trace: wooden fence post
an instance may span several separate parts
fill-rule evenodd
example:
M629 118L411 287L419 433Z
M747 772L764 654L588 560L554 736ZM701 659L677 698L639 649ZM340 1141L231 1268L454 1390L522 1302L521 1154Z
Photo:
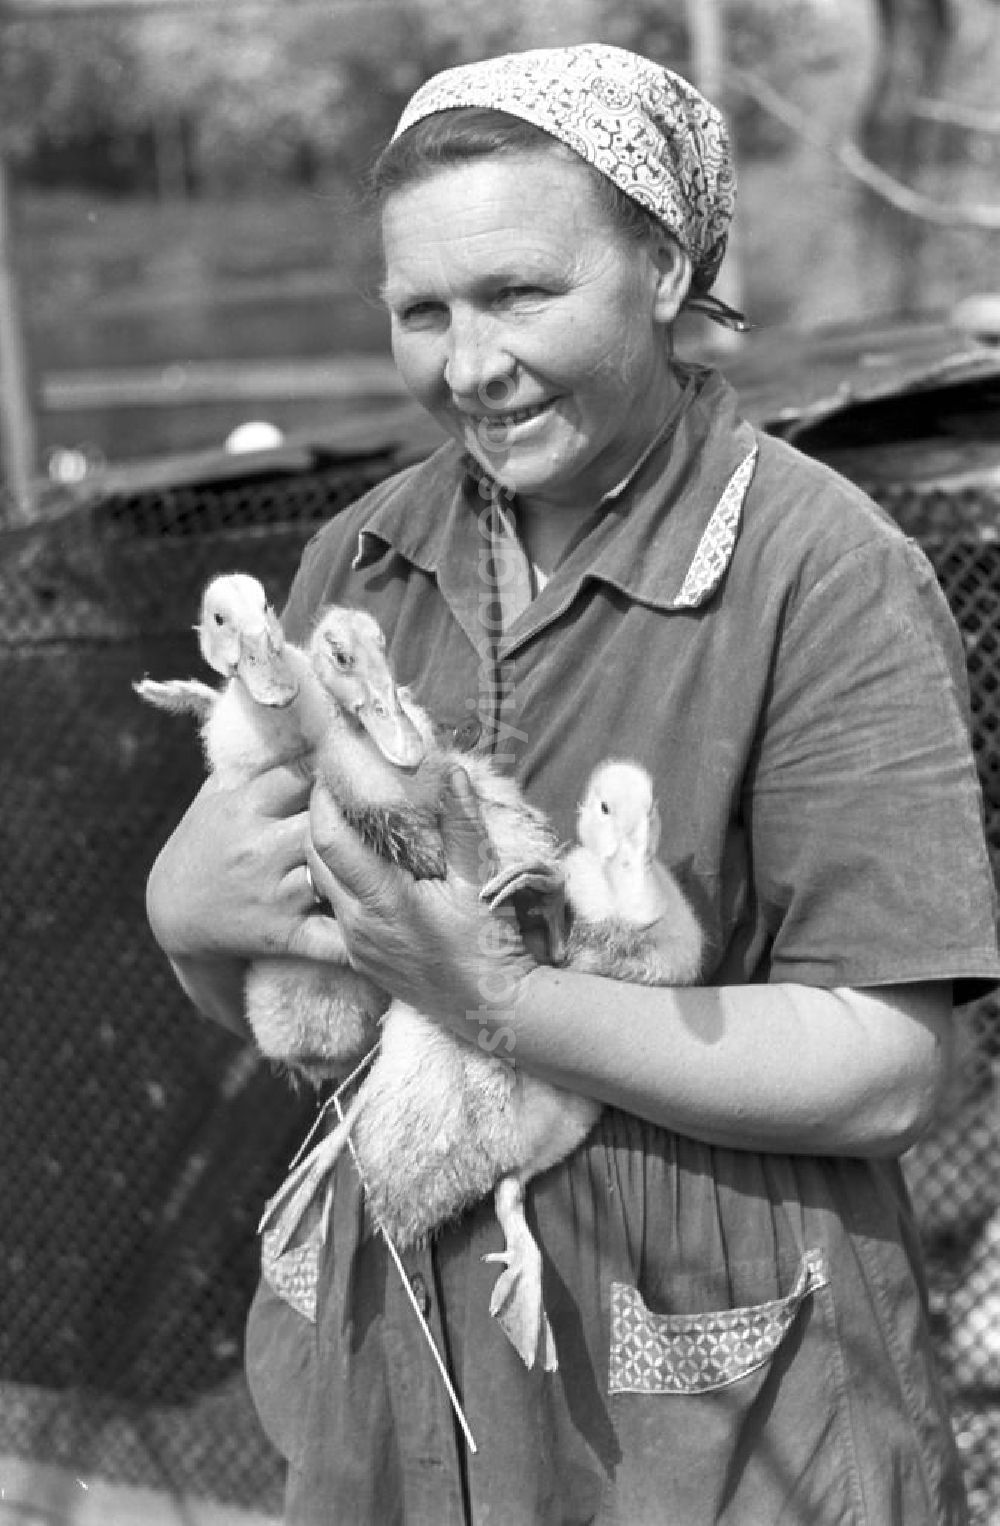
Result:
M693 83L710 101L721 109L725 106L726 84L726 54L723 16L718 0L686 0L686 19L690 41ZM743 276L737 229L733 227L730 231L726 257L714 288L716 295L739 311L743 304ZM740 347L741 335L720 327L713 335L713 347L721 351ZM734 142L733 153L738 150Z
M0 524L26 523L33 517L34 505L32 484L36 458L35 433L12 250L11 185L9 170L4 157L0 151L0 461L3 473L3 490L0 494Z

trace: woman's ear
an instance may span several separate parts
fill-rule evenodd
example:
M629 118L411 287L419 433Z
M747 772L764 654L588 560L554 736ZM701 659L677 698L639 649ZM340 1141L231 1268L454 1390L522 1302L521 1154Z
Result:
M654 317L659 323L670 324L675 320L688 294L692 278L692 265L690 257L673 238L664 232L657 240L652 250L652 256L658 272L654 304Z

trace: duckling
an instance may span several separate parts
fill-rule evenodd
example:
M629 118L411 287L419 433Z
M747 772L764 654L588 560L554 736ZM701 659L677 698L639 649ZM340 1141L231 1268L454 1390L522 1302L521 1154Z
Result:
M578 810L577 842L564 859L565 893L573 915L567 938L567 959L573 968L636 983L682 985L697 981L704 954L701 926L671 872L656 858L662 826L649 775L635 762L610 759L598 766L590 777Z
M332 605L319 619L304 650L311 683L325 699L324 725L311 734L312 766L318 778L335 782L352 774L367 781L416 769L429 745L431 723L410 699L404 707L386 658L384 636L376 620L365 611ZM268 960L254 964L247 978L247 1014L262 1051L317 1083L344 1075L379 1039L379 1021L390 1003L387 994L348 965L345 947L343 967L333 971L305 960ZM435 867L422 863L421 871L428 874Z
M400 767L418 761L424 747L410 719L400 712L385 657L381 630L366 612L334 607L325 613L307 652L286 641L260 582L244 574L214 578L205 590L197 632L205 661L228 682L218 690L194 680L158 683L145 679L134 686L144 700L174 713L189 712L198 717L208 768L233 788L267 767L297 758L313 759L320 746L329 757L335 736L368 758L390 757ZM346 948L339 968L299 958L255 960L248 971L245 989L246 1016L261 1052L315 1081L342 1073L378 1039L378 1023L389 999L375 984L349 967ZM336 643L339 659L333 672L317 671L313 648L317 642Z
M350 721L350 684L358 682L361 659L354 636L347 651L341 611L330 611L317 625L307 648L322 686L337 701L329 726L317 747L314 762L318 787L328 789L348 822L377 854L418 878L443 878L447 871L440 828L442 798L452 769L458 764L466 771L482 810L494 862L509 867L529 862L538 867L555 865L559 847L542 813L527 804L516 782L498 773L487 758L470 756L435 744L433 723L404 687L397 688L384 676L379 686L366 672L365 688L371 713L365 725L378 737L378 748ZM284 1037L294 1045L283 1057L299 1064L307 1051L311 1068L318 1072L326 1055L340 1066L345 1016L332 1025L318 1004L309 1021ZM397 1030L387 1017L382 1025L381 1044ZM545 909L537 914L541 921L554 922Z
M331 726L316 751L316 780L330 792L352 827L377 854L405 868L417 878L443 878L446 870L434 806L443 784L443 755L434 745L433 723L405 688L395 686L386 660L384 636L376 620L365 614L363 626L343 622L342 611L333 608L317 622L307 650L320 685L336 701L343 723ZM348 723L352 716L362 721L367 733Z
M379 779L381 791L393 787L387 783L419 768L432 744L433 728L428 716L417 706L406 689L396 685L388 662L384 633L375 618L363 610L331 605L318 619L306 648L315 679L333 704L334 713L316 742L316 769L335 795L339 779L343 791L350 779L365 778L368 791L376 788L371 779Z
M458 1038L400 1002L393 1002L384 1019L379 1054L342 1124L305 1160L284 1201L328 1171L349 1136L374 1218L399 1250L419 1243L492 1191L505 1249L486 1257L505 1266L493 1292L489 1309L526 1364L554 1370L558 1364L553 1335L543 1307L541 1255L523 1214L525 1184L566 1156L584 1140L601 1114L600 1103L555 1087ZM485 795L490 771L475 764L471 775L499 867L481 893L494 908L520 895L536 896L557 913L565 890L572 920L564 950L555 922L552 947L556 962L567 956L570 967L651 984L691 983L700 971L704 948L700 928L671 872L654 857L660 825L648 775L636 764L611 762L598 767L587 786L578 816L578 843L560 863L545 835L540 856L517 830L517 804L508 805L513 831L497 840L497 817Z
M245 574L226 574L212 579L203 593L197 631L200 652L208 665L228 682L216 689L196 680L157 682L146 678L132 685L141 698L157 707L175 713L191 713L198 719L208 769L227 785L238 785L260 769L305 752L309 735L320 735L325 727L326 700L303 653L286 641L260 581Z
M563 856L564 891L570 919L564 955L569 968L629 982L654 985L693 985L701 972L705 953L702 928L673 874L656 856L661 824L649 774L634 761L606 760L592 772L578 810L577 843ZM500 1178L495 1191L496 1213L506 1240L505 1249L484 1258L506 1266L493 1292L490 1308L528 1365L535 1349L548 1369L557 1366L551 1329L541 1302L541 1258L524 1216L524 1190L527 1182L564 1158L585 1139L602 1111L599 1103L560 1090L529 1075L518 1074L514 1102L518 1140L519 1167ZM547 864L539 869L494 878L484 892L498 905L515 887L532 888L544 896L552 893Z
M477 1144L487 1125L476 1128L464 1105L464 1065L470 1047L403 1002L393 1000L382 1021L377 1057L344 1123L302 1157L267 1206L260 1226L272 1260L305 1249L317 1231L317 1205L329 1192L330 1174L360 1114L363 1137L371 1141L376 1207L385 1202L388 1237L400 1248L412 1244L494 1188L496 1165ZM374 850L418 878L442 877L447 871L440 828L441 800L452 768L462 766L478 799L489 842L490 864L510 869L530 864L539 878L547 866L559 885L558 842L543 814L527 803L515 781L498 774L488 759L434 746L432 724L405 689L397 691L402 705L428 747L417 769L374 767L339 744L319 747L316 761L317 787L329 790L345 817ZM470 1106L486 1107L491 1083L506 1067L488 1058ZM538 915L549 924L554 948L562 937L560 919L545 906ZM314 659L325 638L320 624L312 641ZM405 1201L410 1184L417 1192L409 1206ZM497 1106L503 1106L503 1081Z

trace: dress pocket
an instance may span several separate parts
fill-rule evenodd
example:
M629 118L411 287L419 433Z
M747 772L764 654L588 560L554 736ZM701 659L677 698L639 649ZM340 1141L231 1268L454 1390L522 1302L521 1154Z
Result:
M617 1282L612 1283L609 1392L618 1393L694 1395L719 1389L750 1375L771 1360L806 1298L829 1282L824 1253L815 1248L804 1253L794 1286L786 1297L750 1307L693 1315L664 1315L649 1311L636 1288Z
M701 1526L860 1526L865 1516L828 1260L823 1249L807 1249L796 1264L787 1295L764 1302L694 1313L657 1313L649 1308L636 1288L613 1281L610 1301L609 1407L621 1454L599 1521L602 1526L658 1526L667 1521ZM745 1266L739 1279L752 1288L754 1277Z

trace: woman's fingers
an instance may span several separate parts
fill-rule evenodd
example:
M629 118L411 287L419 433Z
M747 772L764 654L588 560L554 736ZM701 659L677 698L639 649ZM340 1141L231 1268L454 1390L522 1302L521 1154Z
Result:
M307 809L312 785L312 775L304 759L300 762L283 763L260 772L239 786L238 797L250 812L256 815L277 820L304 813ZM227 787L211 775L202 790L228 793Z
M385 990L425 1012L449 1021L481 1006L502 971L506 991L533 965L519 935L513 917L495 917L479 898L479 889L493 871L493 860L478 801L464 771L458 768L443 790L440 829L446 850L447 876L420 880L374 854L359 838L326 790L316 788L310 805L310 842L306 857L317 891L330 902L355 968L373 979Z
M212 776L202 787L154 864L148 884L147 903L152 931L170 957L228 954L245 958L266 952L278 953L289 950L303 921L316 909L305 878L305 849L308 833L309 776L294 765L271 769L234 789Z
M315 911L302 919L295 931L290 944L289 953L304 958L346 966L350 961L342 929L332 916Z

